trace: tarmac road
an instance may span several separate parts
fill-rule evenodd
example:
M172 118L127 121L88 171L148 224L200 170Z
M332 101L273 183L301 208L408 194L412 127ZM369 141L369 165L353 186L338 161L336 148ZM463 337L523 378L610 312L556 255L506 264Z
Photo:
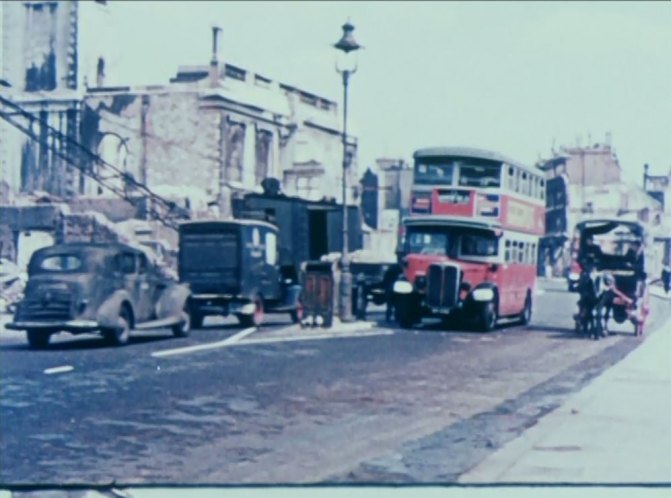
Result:
M624 357L642 341L626 331L597 342L575 337L570 318L576 298L556 282L545 282L536 298L536 308L531 327L504 326L489 334L443 329L432 323L408 332L384 323L358 332L299 330L289 328L286 316L268 317L272 324L259 330L243 330L231 320L210 325L184 339L173 339L168 331L142 333L123 348L106 347L95 337L58 337L47 351L28 350L23 334L0 332L0 483L5 484L148 484L415 483L449 483L537 421L605 369ZM653 299L651 334L668 312L668 303ZM370 316L382 320L382 312Z

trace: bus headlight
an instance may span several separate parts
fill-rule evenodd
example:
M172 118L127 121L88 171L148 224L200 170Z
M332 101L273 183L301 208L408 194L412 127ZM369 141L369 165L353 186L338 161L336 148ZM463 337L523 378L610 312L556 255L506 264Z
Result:
M396 281L394 284L393 289L394 293L403 294L409 294L413 292L413 287L411 283L407 281Z
M494 299L494 291L490 288L480 288L476 289L472 292L472 296L475 301L490 301Z

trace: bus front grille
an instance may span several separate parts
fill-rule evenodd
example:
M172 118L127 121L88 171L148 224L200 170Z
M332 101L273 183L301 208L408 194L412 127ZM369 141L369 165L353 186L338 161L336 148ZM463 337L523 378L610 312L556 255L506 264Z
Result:
M435 264L428 267L427 290L427 306L434 308L452 308L458 303L459 268L453 265L439 264Z

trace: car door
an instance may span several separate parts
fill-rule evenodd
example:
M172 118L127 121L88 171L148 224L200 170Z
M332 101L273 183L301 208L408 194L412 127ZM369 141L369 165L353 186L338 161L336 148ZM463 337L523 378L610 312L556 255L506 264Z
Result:
M155 304L159 298L160 288L158 275L154 264L150 262L144 252L137 254L138 267L137 284L139 288L137 298L137 306L142 316L142 320L150 320L154 318L155 314Z
M139 265L140 261L138 253L130 251L122 251L117 256L119 262L118 266L121 272L123 281L123 286L131 298L133 308L136 322L146 321L150 314L151 309L148 305L149 301L147 291L149 287L146 281L146 274L139 274Z

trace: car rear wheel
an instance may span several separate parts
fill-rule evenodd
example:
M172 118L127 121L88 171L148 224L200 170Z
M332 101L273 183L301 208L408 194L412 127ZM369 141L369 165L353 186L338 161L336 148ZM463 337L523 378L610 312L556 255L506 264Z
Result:
M47 331L28 329L27 332L27 339L29 344L31 348L36 349L43 349L47 347L49 343L50 339L51 333Z
M189 335L191 328L191 315L186 307L181 314L181 320L179 323L172 326L172 332L175 337L186 337Z
M107 329L103 331L103 335L107 342L112 345L119 346L127 344L129 340L131 327L131 322L130 313L126 307L123 307L120 312L118 319L118 324L116 328L112 329Z

